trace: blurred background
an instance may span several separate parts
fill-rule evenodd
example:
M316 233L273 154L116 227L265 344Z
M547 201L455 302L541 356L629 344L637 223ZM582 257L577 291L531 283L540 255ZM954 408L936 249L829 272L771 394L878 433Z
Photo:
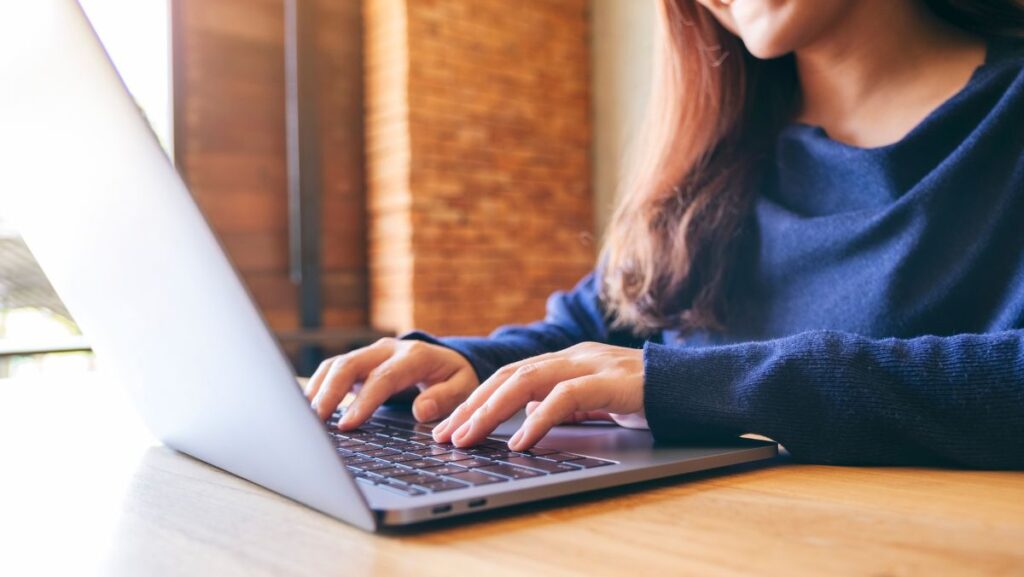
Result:
M485 334L502 324L541 319L550 292L569 288L592 267L613 202L623 156L647 98L654 11L653 0L117 0L80 1L126 83L300 373L308 374L320 359L389 335L417 328L440 334ZM81 335L0 207L0 377L85 371L94 366L87 335Z

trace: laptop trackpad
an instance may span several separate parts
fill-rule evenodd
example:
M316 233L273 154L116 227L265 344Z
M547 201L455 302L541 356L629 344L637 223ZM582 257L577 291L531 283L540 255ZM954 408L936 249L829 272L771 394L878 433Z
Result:
M555 427L542 439L538 442L538 446L600 457L603 456L620 455L623 449L651 448L654 443L651 433L646 430L627 429L610 422L593 421L582 423ZM525 412L521 412L498 427L491 437L509 438L516 432L525 418Z

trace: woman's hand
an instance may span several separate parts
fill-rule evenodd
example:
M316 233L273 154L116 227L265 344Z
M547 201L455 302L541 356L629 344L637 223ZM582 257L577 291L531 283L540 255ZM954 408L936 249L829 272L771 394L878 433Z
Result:
M537 356L502 368L480 386L444 421L432 430L436 442L450 442L462 448L481 441L501 423L532 401L541 401L533 407L523 425L509 440L509 448L518 451L531 447L553 427L563 422L599 417L627 420L627 416L643 415L643 350L593 343L582 343L559 352Z
M370 417L377 408L392 395L417 384L422 391L413 403L413 415L421 422L436 420L449 412L468 397L479 384L474 369L465 357L451 349L419 341L384 338L372 345L324 361L308 382L305 394L321 419L326 420L358 382L363 383L357 397L347 409L338 426L341 430L349 430L357 427Z

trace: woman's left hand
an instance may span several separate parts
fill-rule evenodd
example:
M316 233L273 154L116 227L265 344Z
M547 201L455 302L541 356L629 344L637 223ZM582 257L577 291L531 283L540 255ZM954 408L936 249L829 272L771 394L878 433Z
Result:
M643 416L643 350L589 342L579 344L558 352L541 355L505 366L477 388L449 417L434 428L433 435L436 442L451 442L458 447L465 447L480 442L498 426L529 403L532 409L521 427L510 439L508 445L511 450L520 451L533 446L553 427L563 422L598 417L610 418L619 422L636 421L636 415Z

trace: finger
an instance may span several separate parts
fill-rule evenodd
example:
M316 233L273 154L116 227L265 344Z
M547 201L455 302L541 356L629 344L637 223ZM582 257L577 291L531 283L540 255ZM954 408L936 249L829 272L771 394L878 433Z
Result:
M338 357L333 360L324 377L312 402L312 406L322 420L326 420L335 410L357 381L364 379L373 369L390 356L391 352L389 347L373 345Z
M589 421L604 421L619 422L609 411L597 410L599 411L585 411L575 412L560 424L568 424L579 423ZM526 405L525 412L527 416L531 415L536 408L540 405L540 401L531 401Z
M524 450L534 445L552 428L578 412L598 411L607 407L612 399L611 386L605 378L593 375L586 375L561 382L553 388L547 396L524 422L520 428L509 441L508 445L511 450L518 451Z
M488 396L498 387L502 384L521 366L528 361L520 361L520 362L504 366L497 371L489 378L478 386L469 396L469 397L456 407L449 416L432 429L432 434L436 442L449 442L451 437L450 433L463 423L468 416L480 404L479 400Z
M576 424L597 421L604 421L615 422L611 415L608 411L596 410L592 411L576 411L560 424Z
M558 358L565 352L560 352L543 354L503 366L489 378L478 386L465 401L454 409L449 417L437 425L432 432L436 442L449 442L454 431L464 423L490 396L519 370L528 365Z
M560 358L556 358L522 366L487 398L482 402L472 414L452 435L452 443L460 447L470 446L481 441L499 425L520 410L531 400L542 400L560 382L579 376L583 368L576 363Z
M312 402L319 390L322 383L332 364L338 357L332 357L321 362L317 369L306 384L305 393L307 400Z
M340 430L350 430L359 426L369 418L387 399L400 390L418 383L423 377L424 369L420 360L420 356L412 351L390 357L374 368L366 378L358 395L348 408L338 424Z
M550 354L535 357L504 366L497 371L474 391L464 402L457 406L450 416L433 429L433 436L436 442L450 442L454 432L465 423L474 412L497 390L521 370L530 365L541 362L554 357Z
M471 368L467 368L458 371L446 380L429 386L416 397L412 408L414 416L419 422L429 422L434 421L449 413L467 398L476 381L476 377Z
M482 403L481 399L485 399L513 375L518 368L530 362L536 361L551 355L541 355L503 366L474 390L467 399L455 408L449 416L435 427L432 432L435 442L450 442L451 433L464 422L467 417Z
M319 392L321 387L335 362L345 355L341 355L323 360L306 384L305 393L308 400L313 401ZM392 349L395 339L391 338L383 338L370 345L348 353L350 355L372 348L387 348Z

